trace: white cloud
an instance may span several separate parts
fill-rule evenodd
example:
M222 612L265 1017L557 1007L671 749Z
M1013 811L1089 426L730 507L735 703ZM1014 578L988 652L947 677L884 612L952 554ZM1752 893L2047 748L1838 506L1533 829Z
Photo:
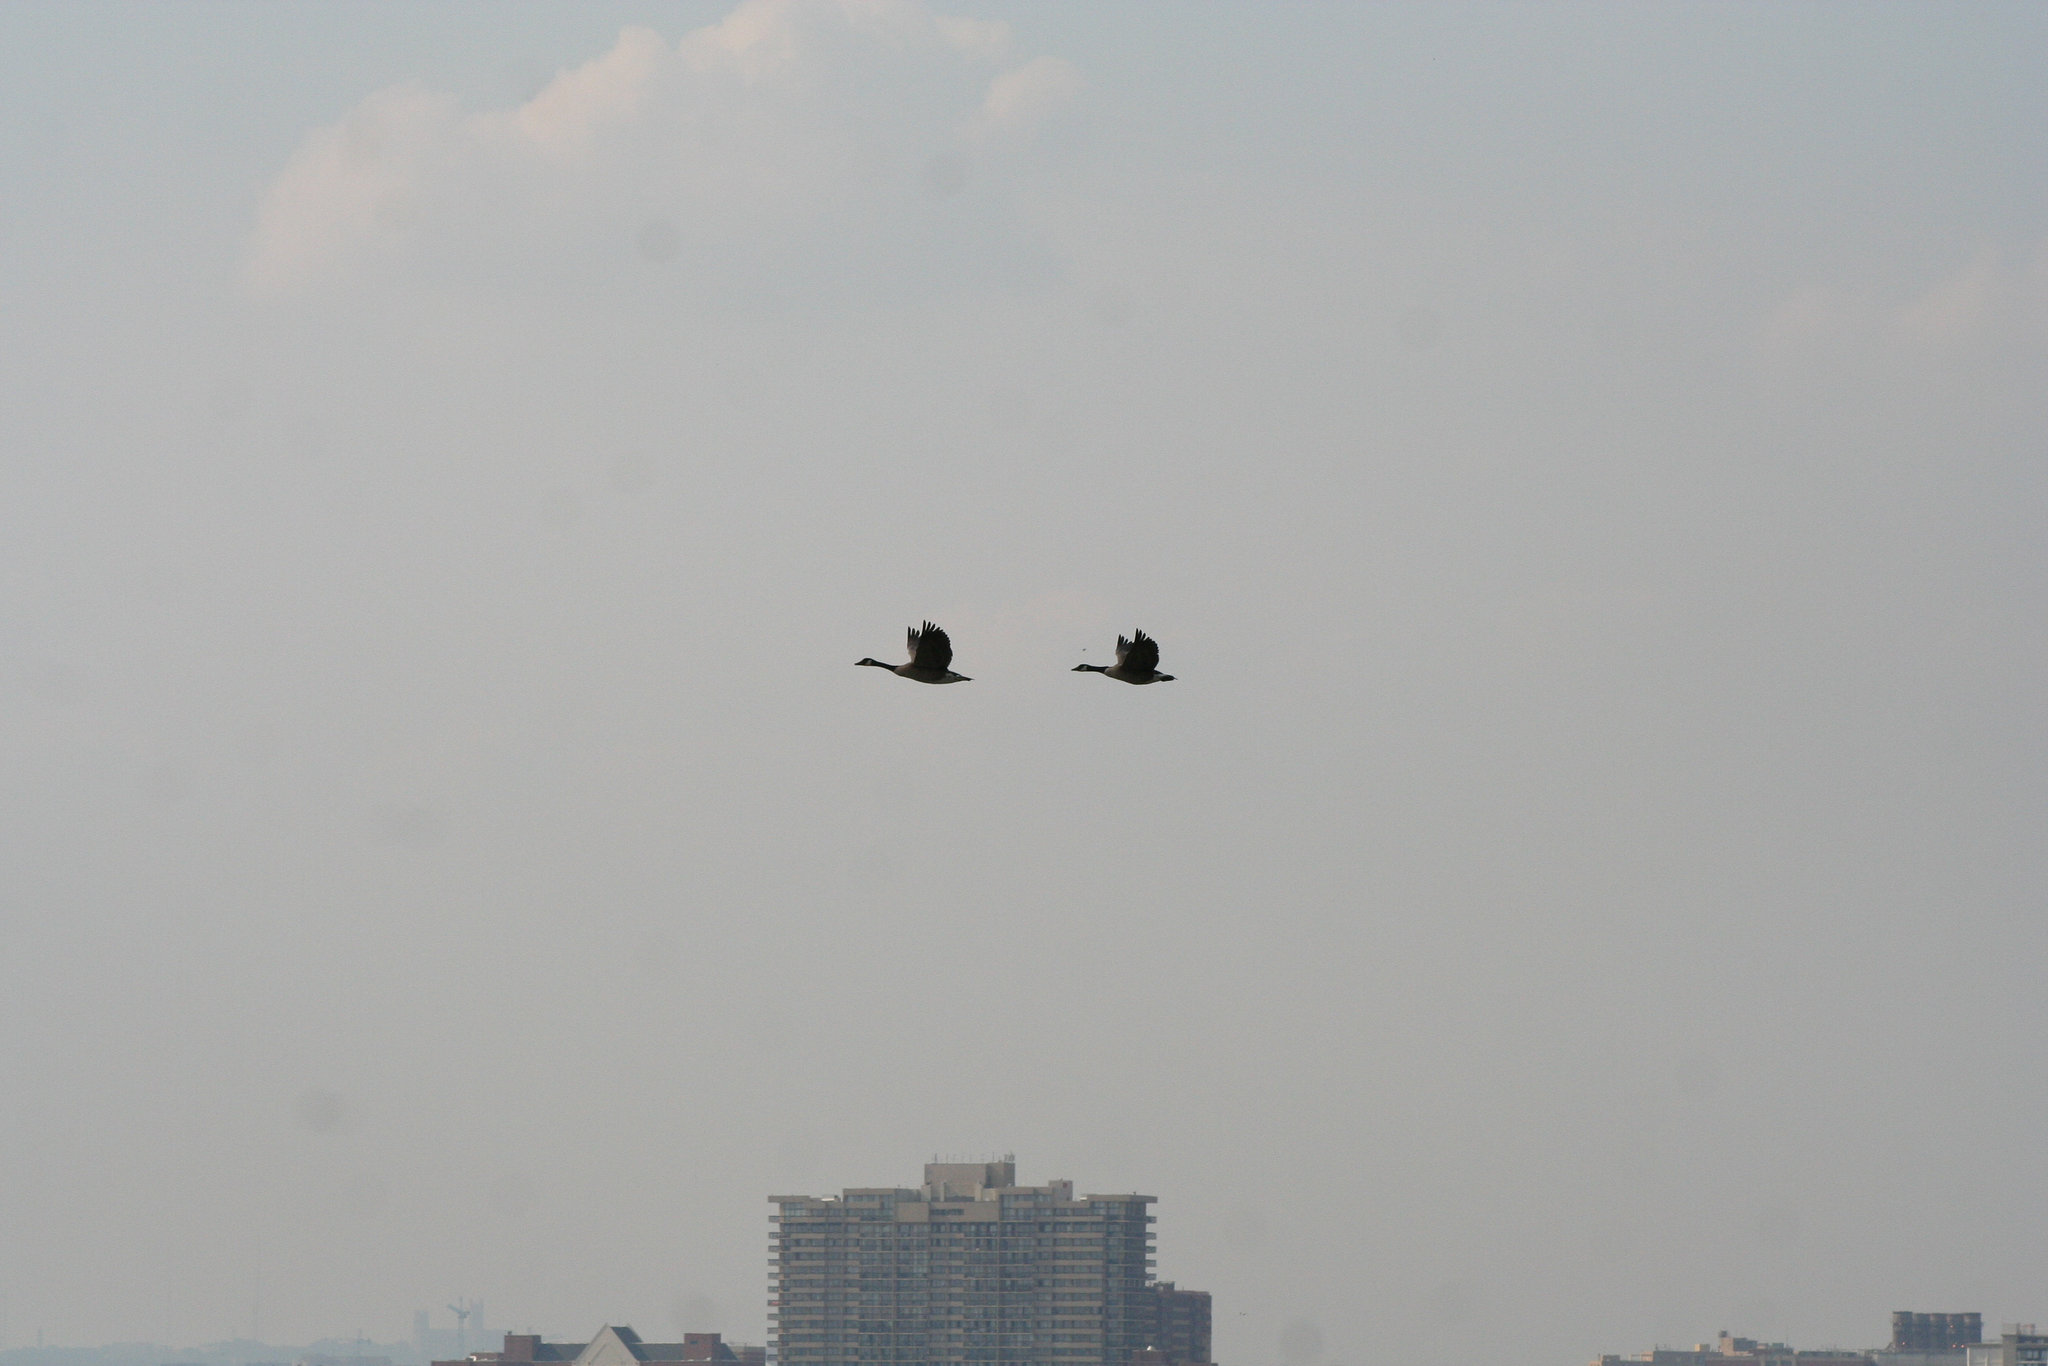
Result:
M418 190L442 171L447 154L460 142L461 119L452 98L410 85L381 90L364 100L340 123L313 133L292 156L260 207L250 271L252 281L265 288L283 285L348 254L390 246L406 235L416 218Z
M1808 286L1793 293L1767 318L1763 332L1766 349L1779 358L1873 346L1908 355L1958 354L1979 348L2028 343L2048 331L2048 244L2041 245L2026 264L2015 264L2002 253L1986 249L1968 264L1912 297L1884 299L1876 291Z
M1010 28L1005 22L994 20L981 20L952 16L933 16L934 27L952 46L963 52L992 57L1000 54L1010 41Z
M2013 277L1994 252L1984 252L1967 268L1949 277L1904 306L1893 310L1887 321L1889 329L1899 341L1922 346L1951 347L1977 339L1993 326L2009 304L2016 304L2025 277Z
M309 134L261 201L246 271L254 289L272 295L351 278L364 269L434 261L498 264L536 256L561 259L594 237L629 243L650 219L674 225L675 256L830 235L839 243L882 235L926 199L933 158L953 158L961 168L987 165L1005 143L1071 99L1081 83L1073 64L1045 56L1002 70L1011 35L1003 23L933 14L914 0L746 0L723 19L671 43L651 28L628 27L608 52L561 73L523 105L465 112L451 96L412 85L375 92L334 125Z
M625 28L611 52L558 76L529 101L507 115L484 116L475 123L480 136L498 135L516 146L522 144L547 161L566 164L590 153L601 138L645 118L657 89L678 58L658 32L644 27Z
M1073 63L1057 57L1043 56L993 80L983 103L980 129L987 132L1015 131L1030 127L1054 111L1071 104L1082 84L1079 70Z

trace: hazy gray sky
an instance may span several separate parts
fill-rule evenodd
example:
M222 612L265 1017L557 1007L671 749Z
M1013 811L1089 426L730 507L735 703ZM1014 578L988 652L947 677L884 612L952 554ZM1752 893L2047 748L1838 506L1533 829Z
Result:
M578 1338L605 1321L763 1337L767 1193L911 1182L932 1151L1016 1151L1023 1177L1159 1195L1159 1275L1212 1291L1229 1366L1567 1362L1730 1329L1813 1344L1881 1341L1896 1307L2048 1318L2044 951L2048 951L2048 10L2037 6L1447 7L743 4L0 7L0 1277L8 1344L246 1334L401 1336L415 1308L478 1296L496 1323ZM969 685L933 690L851 667L927 615L950 629ZM1069 671L1140 625L1177 683L1140 691Z

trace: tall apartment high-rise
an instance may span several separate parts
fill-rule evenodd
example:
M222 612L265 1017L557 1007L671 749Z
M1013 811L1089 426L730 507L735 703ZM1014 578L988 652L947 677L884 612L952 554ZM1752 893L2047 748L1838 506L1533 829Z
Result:
M1075 1194L1070 1180L1029 1187L1016 1184L1014 1157L992 1162L927 1164L920 1188L849 1188L837 1197L777 1196L771 1245L771 1340L779 1366L965 1366L1127 1366L1132 1353L1154 1346L1162 1325L1162 1297L1153 1280L1151 1195ZM1178 1343L1207 1346L1207 1295L1200 1295L1200 1333L1192 1332L1193 1300L1173 1299Z

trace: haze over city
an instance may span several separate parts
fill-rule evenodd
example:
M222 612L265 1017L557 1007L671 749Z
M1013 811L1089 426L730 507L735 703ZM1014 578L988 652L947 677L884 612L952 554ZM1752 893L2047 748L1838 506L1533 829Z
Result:
M2048 953L2048 11L2037 5L1432 6L609 0L573 5L9 4L0 18L0 1347L412 1340L418 1311L483 1300L492 1327L582 1344L606 1324L766 1343L770 1196L918 1185L926 1161L1014 1156L1020 1183L1156 1196L1156 1276L1210 1293L1223 1366L1412 1366L1489 1359L1558 1365L1716 1336L1867 1348L1899 1309L2048 1321L2044 953ZM962 686L916 687L878 670L927 619L947 632ZM1142 628L1170 687L1085 677Z

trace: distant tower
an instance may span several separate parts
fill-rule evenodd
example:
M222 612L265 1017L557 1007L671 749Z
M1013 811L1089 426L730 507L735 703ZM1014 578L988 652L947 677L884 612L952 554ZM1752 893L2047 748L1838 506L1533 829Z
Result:
M468 1354L466 1343L466 1324L468 1319L478 1306L471 1303L464 1298L459 1297L457 1303L447 1306L456 1317L458 1322L458 1358L466 1358Z

